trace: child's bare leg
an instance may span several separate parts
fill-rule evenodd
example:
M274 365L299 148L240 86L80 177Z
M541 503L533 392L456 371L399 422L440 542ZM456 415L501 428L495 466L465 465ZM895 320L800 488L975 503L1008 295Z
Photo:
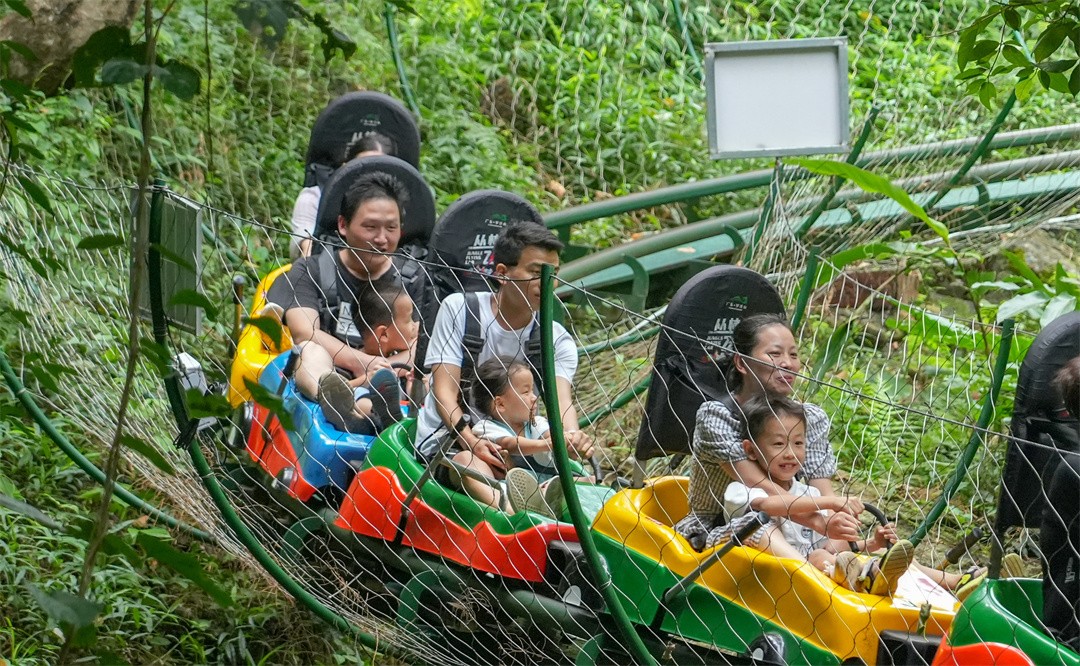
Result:
M451 478L455 478L467 494L478 501L489 505L498 508L500 504L500 493L488 485L476 479L460 474L451 467ZM474 455L472 451L463 451L458 453L453 457L453 461L488 478L500 478L504 475L502 470L496 470L487 463Z
M964 575L939 570L928 567L914 561L914 566L930 578L936 583L942 587L951 591L956 589ZM985 571L985 567L979 571Z
M815 549L808 554L807 559L813 566L827 575L831 575L835 566L836 555L824 549Z
M774 523L770 523L757 533L757 538L753 542L748 544L758 549L780 557L804 560L806 559L793 547L786 541L781 530Z

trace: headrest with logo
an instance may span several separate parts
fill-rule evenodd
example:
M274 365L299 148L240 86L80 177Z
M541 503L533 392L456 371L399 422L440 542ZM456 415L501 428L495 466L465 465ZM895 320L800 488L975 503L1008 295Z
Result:
M543 217L530 203L518 195L498 190L481 190L468 193L451 204L440 217L433 233L430 244L432 260L453 268L471 270L491 274L495 266L492 256L495 241L502 229L515 222L528 221L543 224ZM454 287L453 291L471 291L488 289L481 276L462 272L459 276L464 284Z
M379 155L356 159L344 165L335 172L322 191L314 236L319 239L326 238L338 239L338 218L341 213L344 196L352 184L363 174L375 172L387 173L402 182L408 194L408 200L404 207L402 225L402 235L398 246L414 243L426 243L435 225L435 203L431 188L414 167L398 158Z
M706 400L722 400L727 394L726 382L716 367L714 359L724 351L733 349L732 333L742 319L750 315L768 313L785 314L783 302L775 288L762 275L745 268L725 265L709 268L693 277L677 291L663 317L663 327L657 345L650 387L635 452L637 460L645 460L659 456L690 453L697 409Z
M336 167L344 157L344 150L351 141L371 133L379 133L392 139L396 148L396 156L414 167L419 167L420 135L417 125L410 112L397 100L384 94L372 91L360 91L343 95L330 102L317 118L312 128L305 163L305 187L317 184L316 174Z
M657 344L656 362L675 355L701 361L732 348L732 336L735 326L745 317L754 314L770 313L785 314L783 302L773 285L761 275L747 268L725 265L710 268L696 275L679 289L673 297L663 318L664 329Z

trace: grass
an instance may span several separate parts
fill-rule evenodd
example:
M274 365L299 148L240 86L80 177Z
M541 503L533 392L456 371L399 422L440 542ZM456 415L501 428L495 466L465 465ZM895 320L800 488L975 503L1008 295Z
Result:
M244 567L223 550L177 538L175 545L198 558L207 575L229 591L236 603L234 608L222 608L191 582L155 562L135 567L119 555L103 555L94 575L93 598L105 605L96 623L96 642L71 656L90 663L187 664L247 664L372 663L372 655L349 638L334 631L276 589L263 576ZM86 542L48 528L21 515L0 509L0 664L52 664L58 661L63 634L29 595L27 584L47 591L75 591ZM5 443L0 453L0 491L33 505L65 526L89 515L100 488L90 481L34 427L25 423L17 405L6 395L0 397L0 437ZM146 518L118 503L114 511L114 527L129 521L140 529L160 529L146 524Z

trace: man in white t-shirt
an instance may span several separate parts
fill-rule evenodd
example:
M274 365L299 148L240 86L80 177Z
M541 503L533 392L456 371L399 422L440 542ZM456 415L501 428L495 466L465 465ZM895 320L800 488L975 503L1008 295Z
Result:
M462 365L473 367L498 354L526 360L528 343L538 322L541 288L539 277L544 264L558 266L562 243L549 229L533 222L521 222L505 227L493 248L494 278L499 284L495 293L477 293L479 334L483 341L478 357L463 363L467 308L465 294L452 294L443 301L435 322L425 360L431 371L431 390L418 418L416 447L421 457L431 462L448 437L456 440L451 451L454 461L488 477L501 478L505 471L504 452L494 441L474 433L470 424L478 422L480 415L471 412L462 398ZM578 450L588 447L589 436L576 429L577 415L572 400L572 384L577 365L577 349L572 338L561 325L554 323L556 388L567 444ZM491 497L476 499L498 505L497 493L491 490Z

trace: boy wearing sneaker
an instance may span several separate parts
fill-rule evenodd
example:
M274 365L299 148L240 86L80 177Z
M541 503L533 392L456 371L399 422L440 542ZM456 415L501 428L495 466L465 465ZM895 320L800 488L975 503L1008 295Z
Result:
M351 380L336 371L329 356L322 357L317 354L303 357L309 373L322 362L321 372L317 380L317 393L306 397L317 399L327 420L337 428L346 432L373 435L402 418L400 404L402 396L399 378L394 370L385 368ZM419 328L414 313L414 303L402 285L390 284L366 291L359 298L352 321L364 340L360 351L373 356L389 357L412 348L416 340ZM298 388L304 393L305 385L298 381Z
M744 405L744 448L749 460L755 463L768 478L786 491L786 495L769 495L763 490L732 481L725 490L723 508L727 522L704 535L702 547L713 547L728 540L753 518L754 512L765 511L774 519L745 540L744 544L780 557L805 560L840 584L855 591L885 596L895 592L899 578L914 562L914 546L906 540L896 540L895 525L878 526L871 538L856 542L839 541L825 537L830 511L840 511L847 503L847 498L821 495L819 490L795 480L805 458L806 420L802 405L786 397L761 395L750 399ZM948 590L952 590L962 583L962 576L915 565ZM860 554L886 549L883 554L870 556Z

